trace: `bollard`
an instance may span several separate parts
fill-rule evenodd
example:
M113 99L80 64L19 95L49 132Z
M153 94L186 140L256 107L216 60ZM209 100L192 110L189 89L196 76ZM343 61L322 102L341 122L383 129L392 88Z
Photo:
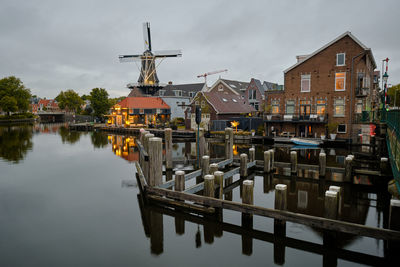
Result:
M223 199L223 178L224 172L220 171L215 171L214 174L215 184L218 185L218 195L219 199Z
M210 174L214 175L214 172L218 171L218 164L216 163L212 163L211 165L210 163L209 172Z
M345 181L348 182L353 182L352 179L352 163L353 157L350 155L346 157L345 162Z
M208 174L210 174L210 163L209 165L210 157L206 155L202 157L202 177L203 177Z
M204 190L203 195L209 197L214 197L214 179L215 181L214 175L206 175L204 178Z
M296 151L292 151L290 152L291 164L291 172L293 173L297 173L297 153Z
M274 149L270 149L269 152L270 150L270 170L273 171L275 167L274 164L274 156L275 152Z
M271 170L271 153L269 149L268 151L264 151L264 172L269 173Z
M337 219L338 207L338 192L328 190L328 191L325 192L324 209L324 217L329 219L333 219L335 220Z
M249 151L249 162L251 162L255 161L255 148L250 148Z
M338 193L337 197L338 203L338 217L340 217L342 212L343 193L343 191L342 187L336 186L330 186L329 189L329 191L333 191Z
M277 184L275 187L275 209L282 210L286 210L287 208L287 185L283 184Z
M319 176L325 176L326 172L326 154L322 152L319 155Z
M149 185L152 186L157 186L161 184L162 182L162 139L157 137L152 137L148 140L149 154Z
M175 191L184 191L185 189L185 176L184 178L185 172L183 171L176 171L175 174Z
M248 170L247 169L248 158L247 154L244 153L240 155L240 176L243 177L247 177Z
M172 155L172 130L171 128L167 128L164 130L165 146L165 168L167 169L171 169L173 168Z
M250 180L244 180L243 183L242 199L242 203L245 204L254 205L254 181Z
M234 145L233 136L233 129L231 128L225 128L225 158L228 159L233 159L233 143Z

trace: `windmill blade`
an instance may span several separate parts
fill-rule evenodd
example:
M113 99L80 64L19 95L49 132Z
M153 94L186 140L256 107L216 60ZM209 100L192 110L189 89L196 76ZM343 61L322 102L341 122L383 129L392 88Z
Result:
M182 51L180 50L162 50L160 51L154 51L154 53L153 53L155 57L181 57L182 55Z
M142 57L142 55L120 55L119 57L119 61L122 62L128 62L141 61Z
M151 51L151 43L150 28L150 24L149 22L145 22L144 24L143 22L143 31L144 43L144 47L145 51Z

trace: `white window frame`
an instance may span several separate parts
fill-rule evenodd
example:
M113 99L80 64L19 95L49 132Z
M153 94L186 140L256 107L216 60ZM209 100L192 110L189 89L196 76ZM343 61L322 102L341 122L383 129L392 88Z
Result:
M291 115L295 114L295 100L286 100L285 110L285 114ZM288 108L289 106L293 106L293 113L288 113ZM294 104L288 104L289 101L293 103Z
M346 62L345 63L346 59L346 54L344 53L337 53L336 56L336 66L345 66ZM339 59L338 61L340 55L343 55L343 64L339 64L341 65L337 64L339 63Z
M347 130L347 124L339 124L337 128L337 133L342 134L346 134ZM344 125L345 127L345 131L339 131L339 127L340 125Z
M306 74L308 75L301 75L301 92L310 92L311 90L311 74ZM303 80L308 80L309 84L309 86L308 90L303 89Z
M159 96L164 96L165 95L165 91L167 90L159 90Z
M335 75L335 86L334 84L335 88L335 91L345 91L346 89L346 72L336 72ZM344 74L344 89L337 89L336 86L337 82L337 78L336 74L339 74L342 73ZM341 77L340 79L342 79Z
M346 107L346 103L345 99L334 99L334 117L345 117ZM336 114L336 106L343 106L343 110L343 114ZM343 105L342 104L338 104L335 102L339 100L343 100Z

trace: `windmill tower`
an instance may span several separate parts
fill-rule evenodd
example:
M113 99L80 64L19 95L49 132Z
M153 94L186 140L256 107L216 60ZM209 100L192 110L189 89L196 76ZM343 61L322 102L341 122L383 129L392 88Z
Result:
M127 87L131 89L135 87L139 88L142 94L147 95L153 95L163 86L160 86L158 77L157 76L156 69L161 62L166 58L171 57L181 57L182 55L181 50L152 51L151 37L150 30L150 23L146 21L143 25L144 47L145 51L140 55L120 55L119 58L120 62L136 62L141 61L141 65L140 74L137 84L128 83ZM160 60L156 65L156 59L160 59Z

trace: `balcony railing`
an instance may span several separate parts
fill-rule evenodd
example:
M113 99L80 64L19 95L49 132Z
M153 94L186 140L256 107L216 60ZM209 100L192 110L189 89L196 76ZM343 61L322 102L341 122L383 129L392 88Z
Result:
M370 89L368 88L357 87L356 90L356 96L359 97L364 97L369 95L369 93Z
M326 123L328 119L328 114L264 114L263 118L264 118L265 121L278 122L303 122L322 123Z

